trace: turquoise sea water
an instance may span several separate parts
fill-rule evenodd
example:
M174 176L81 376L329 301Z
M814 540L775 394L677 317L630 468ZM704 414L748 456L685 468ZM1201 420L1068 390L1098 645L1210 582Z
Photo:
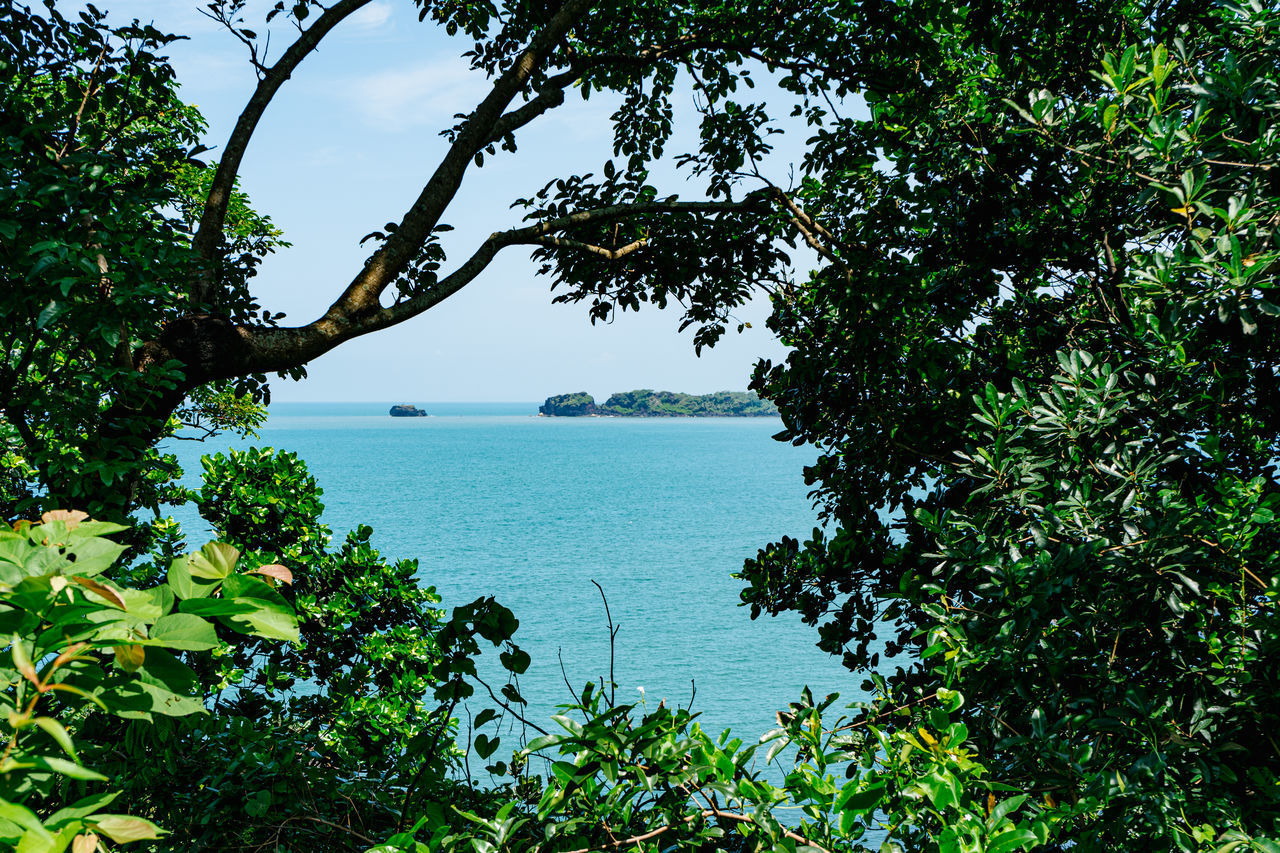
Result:
M534 719L544 720L570 698L560 667L574 686L609 675L609 643L597 581L605 590L618 632L615 666L619 700L674 703L687 705L696 682L695 709L712 732L728 727L749 742L774 725L772 716L809 685L817 697L835 691L853 702L862 679L813 646L817 633L793 618L755 620L738 603L741 584L730 576L761 546L784 535L804 537L816 522L800 471L813 452L774 441L778 419L564 419L535 417L537 403L489 404L418 403L431 418L390 419L387 404L275 404L258 440L236 444L297 451L324 488L325 520L339 535L361 522L374 526L374 543L386 556L418 558L422 580L437 587L447 608L492 594L521 619L517 639L534 661L519 683ZM174 442L192 485L198 484L199 457L229 444ZM195 545L210 536L197 518L180 516Z

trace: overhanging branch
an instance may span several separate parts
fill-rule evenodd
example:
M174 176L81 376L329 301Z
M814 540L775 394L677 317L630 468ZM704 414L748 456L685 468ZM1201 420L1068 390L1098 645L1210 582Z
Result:
M265 110L276 93L303 60L338 23L372 0L339 0L321 14L284 53L279 61L265 71L254 92L238 119L219 161L192 246L207 263L207 269L199 278L192 292L192 304L197 306L207 302L215 284L213 262L221 240L233 188L247 147Z
M577 212L492 234L457 269L412 297L390 306L334 318L332 308L316 321L301 327L233 327L222 320L217 340L205 340L235 354L197 374L203 380L288 370L304 364L351 339L396 325L426 312L466 286L483 272L501 249L516 245L558 245L566 249L591 251L595 254L611 253L618 259L640 248L637 244L611 250L555 235L569 228L588 223L606 223L638 215L736 212L766 206L766 199L759 194L737 202L691 201L660 201L612 205ZM183 339L196 339L193 330L182 332Z
M395 230L318 322L342 328L377 312L381 294L404 271L452 201L475 154L490 142L509 104L523 89L554 48L589 7L593 0L566 0L545 28L538 33L495 82L490 92L466 121L428 182Z

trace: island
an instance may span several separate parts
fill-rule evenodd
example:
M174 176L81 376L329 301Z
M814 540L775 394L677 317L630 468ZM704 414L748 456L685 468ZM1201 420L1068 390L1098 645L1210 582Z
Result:
M409 404L398 404L391 407L389 413L391 417L425 417L429 414L424 410L418 409L415 405Z
M622 417L767 417L779 415L776 406L750 392L721 391L703 395L692 395L676 392L642 389L612 394L602 405L597 405L591 394L580 392L549 397L539 409L539 415L559 417L603 416Z

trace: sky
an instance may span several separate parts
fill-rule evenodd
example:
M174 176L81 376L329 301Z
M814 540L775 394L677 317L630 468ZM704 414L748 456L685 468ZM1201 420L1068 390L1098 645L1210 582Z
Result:
M265 262L254 285L263 307L285 313L284 325L302 324L317 318L360 268L369 253L358 240L402 216L446 149L439 132L480 101L490 84L459 56L471 44L430 23L419 23L411 0L376 0L333 31L276 95L249 147L240 179L256 210L269 215L293 245ZM785 350L764 326L768 303L759 299L736 315L753 326L695 357L691 332L678 333L678 313L649 308L592 326L585 305L553 305L549 278L539 276L526 248L510 247L461 292L405 324L351 341L312 362L303 381L272 379L274 401L534 401L556 394L586 390L600 400L617 391L648 388L696 393L745 388L757 358L784 358ZM521 212L509 209L512 199L531 194L556 176L599 170L612 153L610 116L618 101L597 93L586 103L575 97L520 131L517 152L486 158L483 169L472 167L444 221L456 227L445 244L451 255L442 272L469 255L490 232L519 225ZM120 0L107 7L116 21L134 17L190 38L169 49L185 101L196 104L209 122L207 158L216 158L255 82L246 48L201 12L200 0ZM696 118L691 91L676 95L677 136L667 150L673 154L696 147ZM804 134L788 131L768 167L774 182L785 185ZM701 196L698 186L668 163L653 172L660 195ZM262 34L265 3L251 3L244 24ZM272 26L272 57L291 42L290 27Z

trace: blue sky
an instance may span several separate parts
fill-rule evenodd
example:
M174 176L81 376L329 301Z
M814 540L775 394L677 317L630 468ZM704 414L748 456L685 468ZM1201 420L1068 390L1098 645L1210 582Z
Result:
M481 99L489 84L459 57L470 43L449 37L429 22L420 24L411 0L377 0L331 33L275 98L248 152L240 180L257 209L271 216L294 245L264 264L255 289L266 308L287 313L286 323L306 323L320 314L360 267L368 253L357 244L361 236L401 217L445 149L438 132ZM537 276L526 250L513 246L459 294L401 326L347 343L312 363L305 381L273 380L273 399L283 401L537 400L553 394L586 389L600 400L612 392L644 387L699 393L745 387L757 357L781 358L785 351L762 325L768 309L762 300L739 313L754 326L695 358L690 334L677 334L677 313L649 310L619 315L612 324L591 326L584 306L552 305L549 279ZM521 131L516 154L504 153L471 170L445 221L455 226L446 245L452 262L461 261L490 232L518 224L520 213L509 209L510 200L531 193L555 176L598 170L612 153L609 117L617 100L595 95L587 103L575 98ZM107 6L115 18L138 17L191 38L170 50L185 99L198 105L208 120L213 158L255 83L245 48L200 12L200 0L130 0ZM696 121L691 92L678 96L675 153L695 147ZM697 197L699 188L669 167L654 172L659 191ZM788 149L793 155L801 138L791 134L769 167L776 183L787 184ZM275 26L272 41L276 56L290 41L290 28ZM262 16L250 6L245 24L263 33Z

